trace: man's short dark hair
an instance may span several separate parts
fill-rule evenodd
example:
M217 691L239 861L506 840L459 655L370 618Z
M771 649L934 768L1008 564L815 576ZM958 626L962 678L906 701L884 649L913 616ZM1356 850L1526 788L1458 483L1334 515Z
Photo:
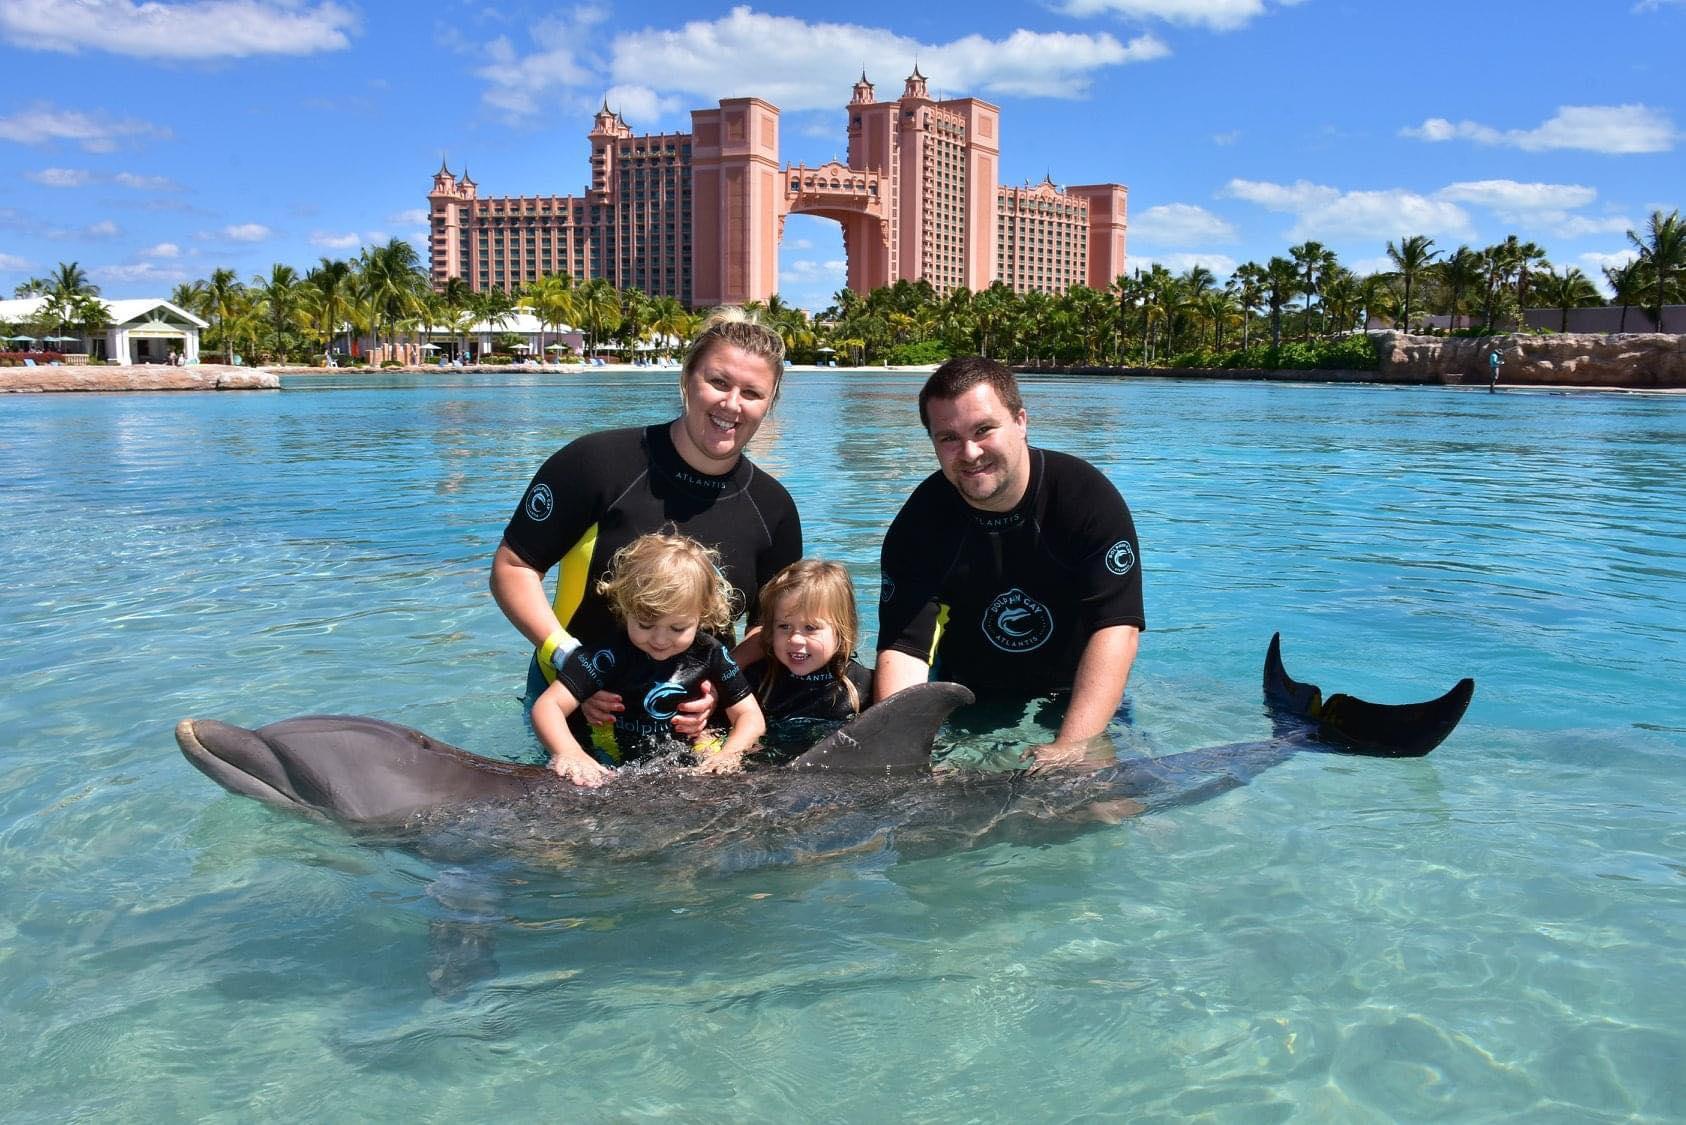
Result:
M980 356L957 356L946 361L935 370L921 389L918 400L920 421L929 433L928 403L933 399L954 400L982 383L994 389L1004 406L1015 416L1024 409L1022 396L1012 372L999 362Z

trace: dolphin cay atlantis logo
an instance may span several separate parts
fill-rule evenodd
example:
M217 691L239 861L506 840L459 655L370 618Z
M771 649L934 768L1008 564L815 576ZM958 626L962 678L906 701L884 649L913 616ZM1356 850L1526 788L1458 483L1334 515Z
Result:
M551 488L546 483L537 483L530 491L525 502L525 510L529 517L537 522L543 522L551 515L554 507L554 500Z
M656 719L671 719L676 715L677 705L689 695L688 689L682 684L670 680L657 684L648 692L643 701L643 706L646 713Z
M1054 625L1051 613L1047 608L1017 588L1013 588L996 597L984 611L982 622L983 631L990 642L1003 651L1011 653L1023 653L1039 648L1052 634Z
M1105 561L1107 568L1116 575L1121 576L1127 575L1135 565L1135 556L1133 548L1128 540L1120 540L1108 549Z

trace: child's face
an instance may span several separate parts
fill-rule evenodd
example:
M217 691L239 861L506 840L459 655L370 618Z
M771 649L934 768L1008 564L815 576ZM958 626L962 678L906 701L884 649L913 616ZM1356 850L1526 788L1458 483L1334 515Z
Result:
M812 674L826 667L838 651L839 642L836 630L831 623L800 612L797 605L797 599L792 595L781 599L775 609L771 626L773 655L786 669L797 675Z
M626 623L628 637L637 648L654 659L663 660L679 655L693 643L701 619L696 615L670 614L653 620L641 620L636 617L629 618Z

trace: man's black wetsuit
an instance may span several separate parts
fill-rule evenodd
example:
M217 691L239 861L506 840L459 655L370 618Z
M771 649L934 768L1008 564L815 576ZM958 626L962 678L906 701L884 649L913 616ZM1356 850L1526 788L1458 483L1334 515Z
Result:
M996 513L971 508L939 471L920 483L893 522L883 543L879 650L892 649L933 665L933 678L962 683L983 699L1023 699L1073 688L1078 662L1091 635L1104 628L1125 624L1145 629L1139 550L1130 512L1118 491L1097 469L1077 457L1032 447L1029 452L1030 476L1024 499L1010 512Z
M591 752L614 765L648 755L657 743L675 737L670 722L679 703L699 697L702 681L714 682L721 708L732 706L753 693L753 687L718 639L700 632L685 652L658 662L638 648L623 633L608 645L593 649L583 644L567 656L557 678L580 702L601 689L621 694L626 709L615 717L612 738L604 739L596 728L591 731Z
M659 531L666 524L720 552L724 575L754 617L754 599L761 586L785 566L802 557L802 533L797 509L782 484L744 457L726 475L710 476L692 470L679 455L666 424L599 432L578 438L553 455L540 467L504 532L504 541L522 560L542 573L561 562L553 605L559 622L587 647L601 647L623 632L595 588L615 551L642 534ZM554 674L534 661L532 670L543 673L544 680L528 679L535 695Z
M746 678L756 689L768 727L757 761L782 761L805 751L831 731L858 713L850 704L848 693L828 668L802 677L784 670L770 691L763 696L760 690L768 665L762 660L745 669ZM868 707L872 698L872 672L851 658L844 673L856 688L860 708Z

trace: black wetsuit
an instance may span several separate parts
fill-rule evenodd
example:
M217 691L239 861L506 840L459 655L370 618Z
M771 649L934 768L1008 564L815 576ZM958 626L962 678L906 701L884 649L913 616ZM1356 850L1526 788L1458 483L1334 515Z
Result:
M623 632L595 588L615 551L640 535L661 530L666 524L720 552L724 575L754 617L754 598L762 585L803 553L799 515L788 493L778 481L742 456L731 472L717 477L697 473L682 460L672 441L668 423L653 426L598 432L579 438L551 456L537 472L505 529L504 542L525 562L542 573L561 563L553 605L559 622L587 647L602 647ZM534 660L528 684L535 695L552 675Z
M1068 454L1034 448L1029 451L1030 477L1024 499L1009 513L993 513L972 508L939 472L922 481L894 520L883 543L879 651L890 649L919 658L933 667L933 678L963 683L983 699L1026 699L1072 688L1082 652L1095 631L1122 624L1145 629L1139 550L1131 516L1118 490L1092 465Z
M583 644L568 655L557 677L580 702L601 689L621 694L626 709L615 717L611 737L605 737L608 727L591 730L592 751L614 765L648 755L658 743L676 737L670 724L678 704L700 696L703 681L714 683L722 709L736 704L753 693L753 687L718 639L700 632L684 652L659 662L636 647L624 633L608 645L592 650Z
M768 666L765 660L745 668L746 678L756 689L768 727L761 752L755 757L758 762L779 762L804 752L831 731L857 714L842 683L827 669L804 676L796 676L783 669L771 691L763 694L761 688ZM844 673L855 686L861 710L869 705L872 698L872 672L851 658Z

